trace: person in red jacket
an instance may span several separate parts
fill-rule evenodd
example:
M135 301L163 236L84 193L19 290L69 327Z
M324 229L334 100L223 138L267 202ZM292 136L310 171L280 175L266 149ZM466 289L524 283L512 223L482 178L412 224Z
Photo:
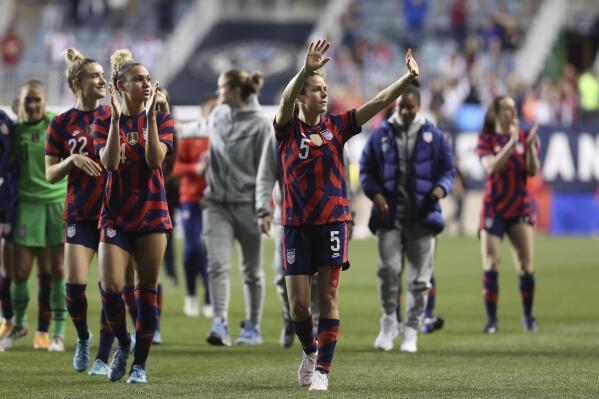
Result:
M204 288L204 303L202 314L209 319L213 314L210 300L207 270L207 253L202 240L202 213L200 205L207 184L204 174L207 165L208 145L208 135L207 126L208 116L216 104L216 97L210 97L201 103L201 119L176 126L179 141L172 176L181 178L179 190L179 198L184 234L184 267L187 293L184 303L183 312L190 317L197 317L201 313L196 294L196 281L198 274L201 276Z

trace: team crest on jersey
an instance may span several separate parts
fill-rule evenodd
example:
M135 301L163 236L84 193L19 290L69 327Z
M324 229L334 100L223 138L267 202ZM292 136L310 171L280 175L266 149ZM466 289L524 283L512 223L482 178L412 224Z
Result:
M67 228L67 237L69 238L73 238L76 234L76 225L68 225Z
M34 143L38 143L40 141L40 137L39 132L32 132L31 137L32 142Z
M85 129L86 133L90 135L92 134L93 127L92 124L90 124L85 127Z
M112 228L107 228L106 230L106 234L108 238L114 238L116 235L116 230Z
M3 124L0 124L0 133L4 135L8 135L9 134L9 130L5 123L1 123Z
M131 145L136 145L134 144L138 143L138 132L136 131L132 131L134 132L127 132L126 134L127 142Z
M320 133L326 139L330 141L333 137L333 133L328 129L326 129Z
M515 146L516 152L519 154L524 154L524 147L522 143L521 142L517 142Z
M293 264L295 261L295 249L287 249L286 253L287 261L288 264Z
M309 137L312 142L313 143L318 146L321 146L323 143L322 138L317 134L311 134Z
M426 132L423 132L423 138L424 142L429 143L431 143L433 139L433 135L432 132L428 131L424 131Z

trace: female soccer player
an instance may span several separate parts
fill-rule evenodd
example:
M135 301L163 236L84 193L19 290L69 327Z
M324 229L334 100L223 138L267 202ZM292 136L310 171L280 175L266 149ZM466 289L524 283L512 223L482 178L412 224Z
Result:
M105 172L100 165L93 144L91 129L93 120L110 114L110 106L100 106L98 101L106 95L106 82L103 68L97 61L85 57L75 49L70 48L65 51L66 71L66 79L76 98L75 106L64 113L59 115L51 122L45 148L46 160L46 177L50 183L54 183L68 176L68 183L64 217L65 223L65 239L66 297L67 309L72 319L77 332L76 347L72 366L79 372L85 371L89 365L92 336L88 329L86 288L88 280L89 265L98 247L99 239L98 223L104 190ZM92 375L106 369L107 360L114 337L104 321L100 333L100 344Z
M231 251L235 238L241 246L241 267L246 303L246 320L242 322L241 331L236 344L256 345L262 342L259 325L262 311L264 295L264 276L262 258L261 234L256 223L254 208L256 177L264 141L272 131L271 124L261 111L256 97L264 81L260 73L249 74L242 70L234 69L220 75L218 79L218 93L220 105L212 111L209 122L210 144L207 178L208 186L205 193L203 217L206 228L205 233L207 240L209 286L214 314L213 322L207 338L208 344L229 346L231 342L228 330L227 317L229 297L229 275L231 267Z
M16 159L19 171L17 190L19 200L14 231L15 253L15 267L12 294L12 302L15 315L15 322L11 331L3 339L4 348L12 346L17 338L26 334L27 330L25 324L26 309L29 299L28 278L32 270L34 258L37 258L39 287L38 295L39 307L38 327L34 340L34 348L52 351L64 351L63 337L66 311L63 263L64 259L63 214L67 183L66 178L52 185L45 179L44 150L48 126L54 115L45 111L46 98L44 86L40 81L30 80L20 88L20 113L23 119L17 122L13 139L11 143L11 152ZM48 333L50 320L54 320L52 342Z
M343 158L343 145L354 135L360 132L361 126L392 103L418 74L418 66L409 49L406 55L407 73L358 109L354 109L338 115L324 115L327 109L327 87L324 79L318 72L330 59L323 57L329 46L328 42L319 40L309 46L302 69L294 76L285 89L274 122L283 172L283 188L284 264L288 294L295 330L304 352L298 373L298 380L301 385L310 385L310 390L327 390L329 373L340 325L337 303L337 296L341 269L349 268L347 249L347 224L351 219L348 205ZM312 318L310 314L310 277L318 271L318 299L320 310L317 339L313 333ZM294 117L294 107L298 107L298 114Z
M138 284L135 290L137 308L136 341L134 358L127 383L147 383L145 365L156 326L157 310L157 280L167 241L166 235L170 233L172 225L167 206L164 182L161 166L167 153L172 149L174 119L168 114L156 111L158 82L152 87L149 73L143 65L135 62L129 50L117 50L111 57L112 81L109 87L111 98L111 115L95 120L93 127L94 145L108 174L100 221L101 235L99 247L99 263L101 271L101 292L104 312L113 331L119 342L109 368L108 377L111 381L118 381L126 372L131 340L126 328L125 308L121 293L124 283L126 269L130 259L134 257ZM123 100L122 104L118 101L116 91L120 93Z
M480 220L480 236L483 267L483 294L488 320L482 332L489 333L497 333L498 270L500 261L501 240L506 232L511 244L514 262L519 275L519 283L523 308L522 322L525 331L532 332L537 331L537 324L532 312L535 283L533 268L533 241L535 216L531 208L527 184L528 177L536 174L540 166L538 155L537 132L538 126L534 125L529 133L520 128L514 101L510 96L499 96L494 99L487 113L482 131L480 132L477 151L487 176Z

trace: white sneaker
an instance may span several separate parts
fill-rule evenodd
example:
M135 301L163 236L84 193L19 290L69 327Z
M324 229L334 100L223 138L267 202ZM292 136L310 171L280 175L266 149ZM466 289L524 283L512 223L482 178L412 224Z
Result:
M63 337L59 334L54 334L52 337L48 350L50 352L64 352L65 350Z
M212 305L210 304L205 304L202 309L202 315L206 318L213 318L214 314Z
M400 352L408 352L412 353L417 352L417 339L418 331L411 327L406 326L404 332L403 339L400 346Z
M393 343L394 339L398 336L399 330L397 319L394 313L390 315L383 315L380 320L380 324L381 328L379 333L375 340L374 344L375 348L381 350L386 351L390 351L393 347Z
M320 371L315 371L312 380L311 384L309 388L309 391L327 391L329 383L328 378L328 374L324 373Z
M197 298L196 296L186 296L184 300L184 304L183 311L186 316L191 317L199 317L200 313L200 311Z
M309 355L304 352L300 366L298 370L298 381L301 386L306 386L311 385L315 370L316 363L317 357L317 350Z

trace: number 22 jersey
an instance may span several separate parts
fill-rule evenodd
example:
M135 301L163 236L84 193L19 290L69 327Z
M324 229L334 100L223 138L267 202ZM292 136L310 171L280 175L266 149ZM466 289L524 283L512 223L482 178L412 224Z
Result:
M101 163L94 147L93 138L91 133L93 121L110 114L110 106L104 105L93 110L84 111L73 108L55 117L51 122L48 128L48 134L45 146L45 155L52 156L64 159L73 154L79 154L90 158L101 166ZM67 223L98 220L100 215L106 177L104 172L98 177L89 176L81 169L73 166L68 175L68 185L65 206L64 218Z
M100 227L108 227L127 232L155 232L173 229L168 210L163 172L161 167L151 170L147 165L145 155L145 149L147 137L147 118L145 112L134 116L121 115L119 122L120 150L120 158L119 165L116 171L107 173L107 180L100 222ZM173 138L174 118L169 114L158 112L156 117L158 130L159 140L166 145L168 149L167 154L171 153L173 148ZM111 120L110 115L94 120L93 131L94 144L98 155L107 143Z

